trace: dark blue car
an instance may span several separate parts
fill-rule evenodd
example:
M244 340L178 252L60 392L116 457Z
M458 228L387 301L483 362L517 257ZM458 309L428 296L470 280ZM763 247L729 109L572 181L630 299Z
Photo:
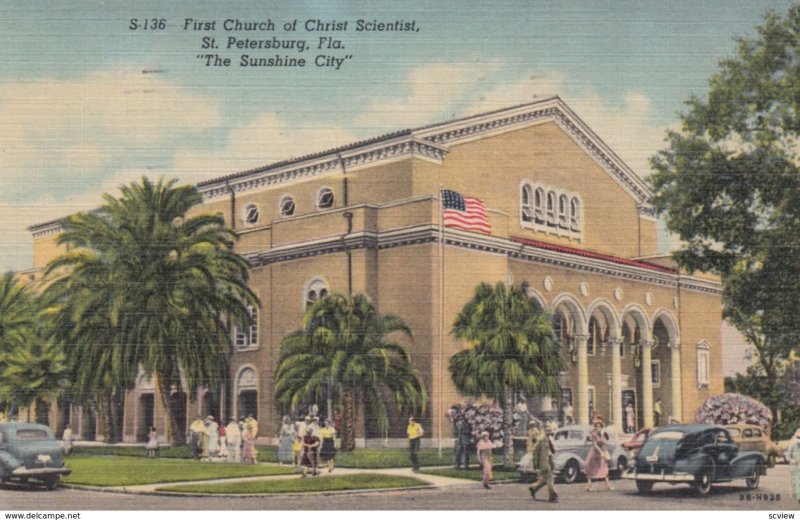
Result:
M32 480L43 483L50 489L57 487L61 475L67 475L72 471L65 466L60 446L47 426L34 423L0 423L0 483L11 480L25 482Z
M728 431L722 426L696 424L698 425L678 425L662 427L655 430L643 445L636 457L632 469L624 474L623 478L634 479L640 493L649 493L656 482L663 482L671 484L685 483L690 485L701 495L708 495L713 483L744 479L748 489L758 488L760 476L766 474L765 454L757 452L741 452L738 446L732 439Z

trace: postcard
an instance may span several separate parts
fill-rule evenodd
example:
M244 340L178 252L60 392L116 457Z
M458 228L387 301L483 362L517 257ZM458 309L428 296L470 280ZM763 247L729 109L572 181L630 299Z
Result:
M175 515L287 511L342 512L531 511L551 516L599 510L627 516L685 511L792 518L800 497L800 380L793 255L784 252L800 234L795 224L797 44L800 8L787 0L683 2L631 1L561 2L547 0L362 2L35 0L0 4L0 269L0 507L12 518L91 518L100 513Z

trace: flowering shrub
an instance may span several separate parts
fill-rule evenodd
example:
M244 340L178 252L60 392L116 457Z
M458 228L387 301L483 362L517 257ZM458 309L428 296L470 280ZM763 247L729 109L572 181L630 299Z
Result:
M477 404L468 403L466 404L457 404L450 407L446 413L451 424L455 424L461 417L465 418L470 428L471 434L473 441L477 441L482 431L487 431L490 435L490 439L494 442L501 442L503 438L502 410L497 406L493 404ZM515 417L512 432L517 428L518 417Z
M722 425L726 424L745 423L758 425L769 432L772 414L768 407L758 401L740 394L727 393L708 398L698 411L694 420L699 423L716 424Z

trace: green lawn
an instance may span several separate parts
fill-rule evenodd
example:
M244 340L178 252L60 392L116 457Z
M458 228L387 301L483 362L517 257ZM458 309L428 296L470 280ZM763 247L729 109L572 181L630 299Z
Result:
M433 469L423 469L422 473L452 478L459 478L478 481L482 480L482 471L478 466L474 466L469 469L465 470L451 468ZM514 470L503 469L501 466L495 466L493 472L493 480L497 481L504 480L519 480L519 473Z
M293 493L339 491L373 489L387 489L423 486L430 486L425 482L414 478L389 476L376 474L358 473L353 475L317 478L312 477L274 480L210 484L198 484L160 487L157 491L212 494L253 494L276 493Z
M71 455L66 458L67 464L73 472L62 480L66 483L99 486L122 486L170 482L189 481L267 475L287 475L295 473L295 469L288 467L218 463L207 463L191 460L169 459L160 459L152 460L140 457L111 456L110 457Z

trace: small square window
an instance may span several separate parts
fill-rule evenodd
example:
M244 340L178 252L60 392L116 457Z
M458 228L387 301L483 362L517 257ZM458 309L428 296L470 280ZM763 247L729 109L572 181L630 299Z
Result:
M295 211L295 204L293 198L290 196L286 196L281 200L280 207L280 213L282 217L287 217L293 215Z
M249 225L253 225L257 223L259 219L259 211L258 207L254 204L248 204L245 209L245 223Z

